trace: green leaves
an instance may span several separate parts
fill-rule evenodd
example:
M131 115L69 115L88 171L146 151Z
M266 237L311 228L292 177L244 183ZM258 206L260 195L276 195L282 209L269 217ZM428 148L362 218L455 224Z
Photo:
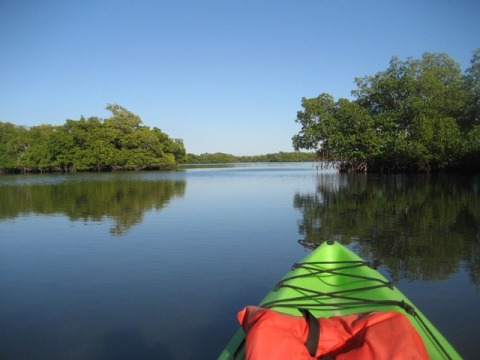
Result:
M302 99L303 111L298 112L296 121L302 125L301 131L292 138L294 149L316 149L321 160L330 160L341 161L347 171L385 170L416 170L427 171L455 166L465 158L467 152L469 157L479 140L474 129L480 122L480 51L476 50L470 67L463 76L459 65L445 53L424 53L421 59L408 58L405 62L394 56L388 68L374 75L355 79L357 88L351 92L357 98L353 101L342 99L335 101L328 93L312 99Z
M297 117L296 122L301 124L302 128L299 134L292 138L294 150L305 149L317 149L323 142L327 140L327 129L325 128L328 124L330 118L335 107L334 99L331 95L324 93L316 98L310 99L302 98L302 104L304 111L297 112Z
M7 172L16 172L60 171L65 172L90 170L99 171L127 169L135 170L160 168L173 166L185 158L185 149L182 141L177 139L173 140L157 128L152 129L142 125L141 118L118 105L114 104L106 106L112 113L111 117L105 120L95 117L86 118L82 117L78 120L67 120L63 126L42 125L28 129L7 123L0 123L0 151L0 171Z

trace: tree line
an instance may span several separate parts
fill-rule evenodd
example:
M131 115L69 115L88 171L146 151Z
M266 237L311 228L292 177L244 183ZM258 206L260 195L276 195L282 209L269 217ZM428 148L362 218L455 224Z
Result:
M292 138L294 149L315 149L319 160L336 163L341 170L354 172L381 171L413 171L426 172L445 169L480 170L480 48L473 52L470 67L462 73L460 65L444 53L424 53L420 59L409 58L402 60L397 57L392 58L388 68L373 75L354 79L357 87L352 92L354 100L342 99L336 100L325 92L315 98L303 98L301 104L304 110L298 111L296 120L301 126L301 131Z
M302 152L296 151L294 152L285 152L271 153L262 155L240 156L219 152L215 153L204 153L199 155L187 153L187 162L190 164L222 163L249 162L298 162L315 161L315 152Z
M141 118L119 105L115 104L110 104L106 107L113 115L105 120L94 116L86 119L82 116L79 120L67 120L62 126L44 125L29 127L19 126L6 122L0 122L0 173L100 171L123 170L158 169L174 166L185 159L186 153L182 140L178 139L173 139L156 127L151 129L143 124Z

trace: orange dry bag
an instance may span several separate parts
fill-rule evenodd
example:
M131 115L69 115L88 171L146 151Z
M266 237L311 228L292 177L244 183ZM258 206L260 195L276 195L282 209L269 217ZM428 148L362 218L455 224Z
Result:
M428 354L421 338L409 321L406 316L398 312L373 312L316 319L307 311L303 311L305 317L295 316L277 312L269 309L253 306L248 306L238 313L238 319L246 335L246 360L309 360L328 357L340 360L361 359L429 359Z

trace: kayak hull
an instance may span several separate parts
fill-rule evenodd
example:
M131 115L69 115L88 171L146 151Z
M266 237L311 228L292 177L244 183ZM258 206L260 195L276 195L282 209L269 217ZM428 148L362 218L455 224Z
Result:
M381 311L396 311L401 312L406 316L422 338L431 359L460 359L461 357L443 336L412 302L375 269L376 265L367 263L347 248L337 242L324 242L293 267L258 305L277 311L298 316L302 316L298 309L307 309L317 318L323 317L342 316L364 312ZM245 335L241 327L232 338L218 358L220 360L244 359L244 349Z

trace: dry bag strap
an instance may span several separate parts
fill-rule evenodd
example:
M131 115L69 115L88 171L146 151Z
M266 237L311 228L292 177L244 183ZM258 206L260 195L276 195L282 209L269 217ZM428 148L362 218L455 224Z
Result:
M299 309L299 310L305 318L308 324L308 336L305 344L311 356L315 357L318 345L320 333L320 329L318 321L307 309Z

